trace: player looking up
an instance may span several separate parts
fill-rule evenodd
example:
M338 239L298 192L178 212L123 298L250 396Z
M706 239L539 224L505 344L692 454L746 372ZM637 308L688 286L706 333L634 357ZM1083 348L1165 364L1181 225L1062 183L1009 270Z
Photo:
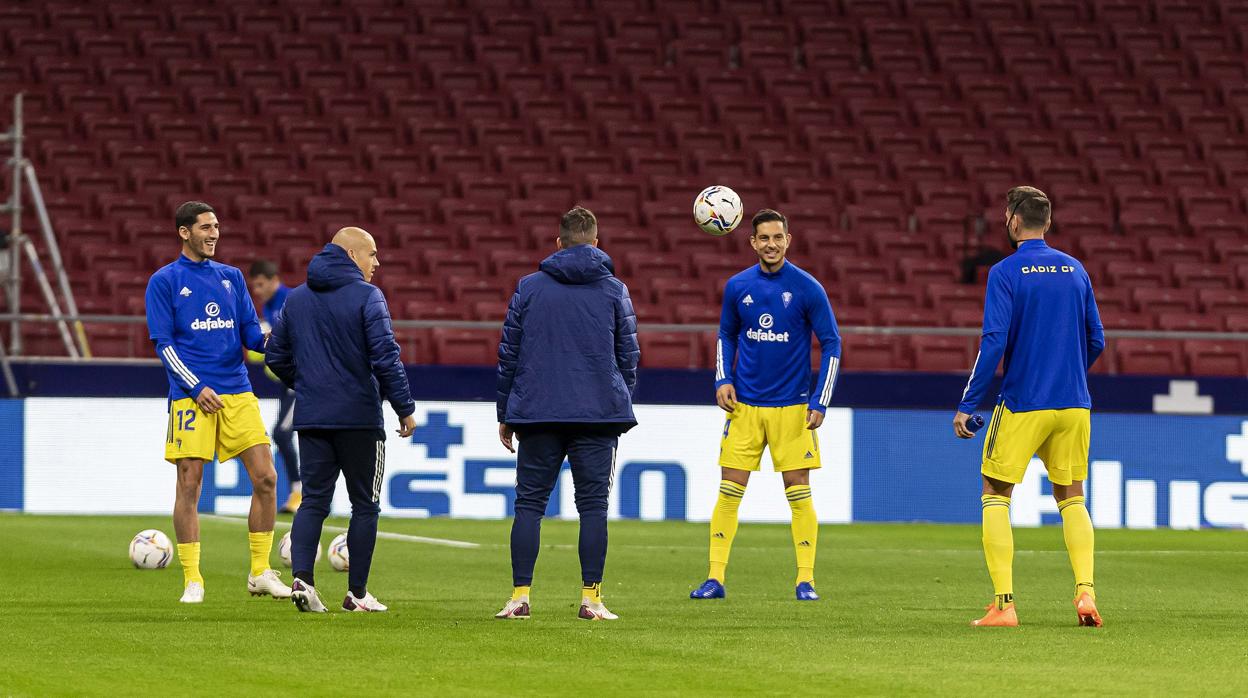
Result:
M241 458L254 488L248 520L251 561L248 592L288 599L291 592L268 563L272 545L276 505L275 474L269 442L244 362L243 348L263 352L265 340L241 270L213 261L221 227L211 205L191 200L177 207L174 224L182 243L181 257L152 274L145 295L147 322L151 339L169 377L169 420L164 457L178 469L174 519L178 553L184 572L183 603L202 603L205 585L200 570L200 535L197 511L205 461Z
M707 580L689 596L694 599L723 598L726 565L738 524L738 511L751 471L758 470L764 445L769 448L775 470L780 472L792 513L792 533L797 559L796 599L818 600L814 587L814 566L818 529L809 480L811 470L821 467L817 435L834 390L839 365L840 343L836 322L825 289L809 274L785 259L791 240L786 218L777 211L762 209L753 217L750 242L760 262L729 279L725 287L716 357L716 401L729 415L724 426L719 461L722 478L710 525L710 568ZM810 351L812 330L819 340L821 353L818 380L811 391Z
M290 485L290 495L280 510L284 513L295 513L302 499L302 484L299 471L298 452L295 447L293 425L294 391L283 387L280 394L278 415L272 431L272 437L276 444ZM249 286L252 292L262 303L262 327L268 332L275 326L277 316L283 306L290 291L280 280L277 265L269 260L261 259L253 262L248 273ZM275 382L281 382L271 372L265 370ZM263 355L252 359L263 361Z
M985 434L982 465L982 531L985 556L996 599L973 626L1016 626L1018 622L1013 596L1012 575L1013 539L1008 515L1013 486L1021 482L1033 454L1043 460L1063 522L1064 536L1075 578L1075 603L1080 625L1101 627L1102 621L1096 607L1093 580L1094 531L1084 500L1083 481L1087 479L1091 405L1086 374L1104 348L1104 333L1089 277L1079 260L1048 246L1043 239L1051 223L1051 202L1043 191L1022 185L1007 192L1005 215L1007 237L1017 251L992 267L988 275L982 338L978 355L954 419L955 434L962 439L973 436L966 423L986 395L999 361L1005 360L1001 391Z

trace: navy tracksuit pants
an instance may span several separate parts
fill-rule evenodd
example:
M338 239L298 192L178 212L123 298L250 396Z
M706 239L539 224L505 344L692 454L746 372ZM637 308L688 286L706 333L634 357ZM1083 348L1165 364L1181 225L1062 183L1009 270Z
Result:
M339 473L344 477L352 511L347 537L350 564L348 572L349 589L361 598L366 588L376 541L380 494L385 462L385 432L379 429L349 430L328 430L310 429L298 431L303 485L303 500L295 515L291 535L292 566L296 577L314 586L312 571L324 520L328 516Z
M579 554L584 584L602 582L607 548L607 521L608 499L612 483L619 430L616 425L570 424L534 424L516 426L519 439L516 484L515 514L511 536L513 583L517 586L530 586L540 545L540 528L550 495L557 482L565 457L570 463L575 489L575 502L580 518Z

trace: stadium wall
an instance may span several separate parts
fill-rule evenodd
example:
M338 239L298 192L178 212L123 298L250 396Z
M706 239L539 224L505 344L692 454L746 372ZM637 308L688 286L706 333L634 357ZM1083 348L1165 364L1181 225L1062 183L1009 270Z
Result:
M0 402L0 508L46 513L169 513L173 504L174 472L161 458L167 418L164 398L30 398ZM1094 522L1101 528L1248 528L1248 417L1216 415L1154 415L1095 412L1093 418L1089 504ZM979 521L979 452L983 440L962 441L951 436L951 410L831 409L820 433L824 467L811 477L821 522L920 521L971 523ZM498 518L512 514L515 458L498 443L493 404L462 401L418 402L417 431L408 441L390 437L382 501L384 516ZM610 510L612 518L708 520L719 477L716 458L724 414L710 405L639 405L639 426L621 439ZM208 466L200 508L205 512L244 514L251 489L240 463L233 461ZM788 522L789 512L779 480L764 456L764 472L754 478L741 510L744 521ZM1038 463L1015 492L1012 516L1016 525L1029 526L1060 522ZM550 506L550 515L575 519L570 474L565 472ZM262 407L270 423L277 409L276 400L263 400ZM350 512L343 496L333 502L336 514ZM388 431L398 428L392 414Z

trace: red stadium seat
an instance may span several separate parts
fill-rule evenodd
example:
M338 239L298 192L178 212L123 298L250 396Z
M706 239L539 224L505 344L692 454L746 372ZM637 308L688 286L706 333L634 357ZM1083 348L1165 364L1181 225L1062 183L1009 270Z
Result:
M496 365L498 360L499 333L495 331L437 328L433 328L432 333L433 351L438 363L452 365Z
M1191 374L1201 376L1229 376L1242 377L1248 373L1248 359L1242 342L1231 342L1188 340L1183 343L1183 349L1189 363Z
M1176 341L1125 338L1116 340L1113 344L1116 352L1119 370L1125 374L1164 375L1183 375L1186 370L1181 344Z
M914 369L919 371L938 372L953 372L969 374L974 362L974 353L975 339L968 337L934 336L917 335L909 338L909 342L914 358Z
M849 371L887 371L910 368L909 356L904 352L896 337L873 335L849 334L842 337L842 369Z
M641 332L639 336L641 351L641 366L645 368L704 368L708 361L702 355L698 340L698 336L692 333L669 333Z

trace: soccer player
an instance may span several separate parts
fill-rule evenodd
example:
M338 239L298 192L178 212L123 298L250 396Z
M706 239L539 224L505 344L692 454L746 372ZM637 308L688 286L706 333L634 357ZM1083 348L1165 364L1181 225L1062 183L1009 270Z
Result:
M632 403L640 354L636 333L636 322L627 286L614 275L613 261L598 248L598 224L591 211L577 206L562 216L556 252L540 263L539 271L521 278L508 309L498 351L497 408L500 442L514 453L513 436L519 436L511 548L513 593L495 618L522 621L530 616L529 595L539 550L541 521L565 459L570 462L580 523L579 551L582 585L578 618L593 621L618 619L604 604L601 587L608 545L607 516L618 437L636 425Z
M294 392L283 386L279 398L279 413L272 430L272 436L280 453L290 486L290 494L281 509L282 513L296 513L302 498L302 489L297 452L294 442L293 417L294 407ZM276 264L269 260L261 259L253 262L249 269L248 277L250 290L262 303L262 328L267 332L271 331L290 291L280 280ZM271 372L265 370L274 380L280 382ZM252 359L263 361L263 356L258 355Z
M292 592L269 566L276 510L276 477L269 442L245 366L243 348L263 352L265 339L240 269L213 262L221 229L213 208L204 202L188 201L176 208L175 225L183 246L179 259L155 272L149 282L145 296L148 331L169 378L169 420L164 457L178 469L174 521L179 559L184 569L183 603L202 603L205 585L200 570L200 535L197 508L205 461L241 458L254 488L248 521L251 565L247 583L249 593L287 599Z
M982 465L982 539L995 597L975 626L1018 626L1012 583L1013 537L1008 515L1013 486L1021 481L1034 454L1044 462L1062 520L1064 537L1075 578L1075 605L1080 625L1100 627L1103 623L1096 607L1093 580L1094 531L1085 503L1083 482L1087 479L1091 405L1086 374L1104 348L1104 333L1089 277L1079 260L1048 246L1043 239L1051 223L1051 202L1043 191L1022 185L1006 193L1006 235L1016 252L990 268L980 349L952 425L958 438L972 438L967 422L986 395L998 363L1004 358L1004 378L985 437Z
M339 477L343 475L352 511L347 537L350 560L348 590L341 607L347 612L384 612L389 609L366 590L375 547L385 462L385 439L382 398L386 398L400 419L399 437L410 438L415 428L415 406L383 293L370 282L380 263L374 238L357 226L340 229L308 266L307 283L294 289L277 320L266 356L266 364L297 396L293 422L302 448L305 497L295 516L291 532L291 555L294 574L292 601L301 612L327 612L315 587L314 568L317 547Z
M764 445L769 448L775 471L780 471L792 514L792 535L797 558L796 599L819 600L814 587L814 567L818 528L810 487L810 470L822 467L816 430L821 426L836 383L840 353L840 338L826 291L811 275L785 259L791 240L786 218L776 210L762 209L753 217L750 241L760 263L730 278L725 287L716 357L716 401L729 415L724 426L719 459L721 478L718 497L710 523L710 567L707 581L689 595L694 599L723 598L726 566L738 525L738 511L751 472L758 470ZM818 378L812 392L810 362L812 330L820 343L821 357Z

